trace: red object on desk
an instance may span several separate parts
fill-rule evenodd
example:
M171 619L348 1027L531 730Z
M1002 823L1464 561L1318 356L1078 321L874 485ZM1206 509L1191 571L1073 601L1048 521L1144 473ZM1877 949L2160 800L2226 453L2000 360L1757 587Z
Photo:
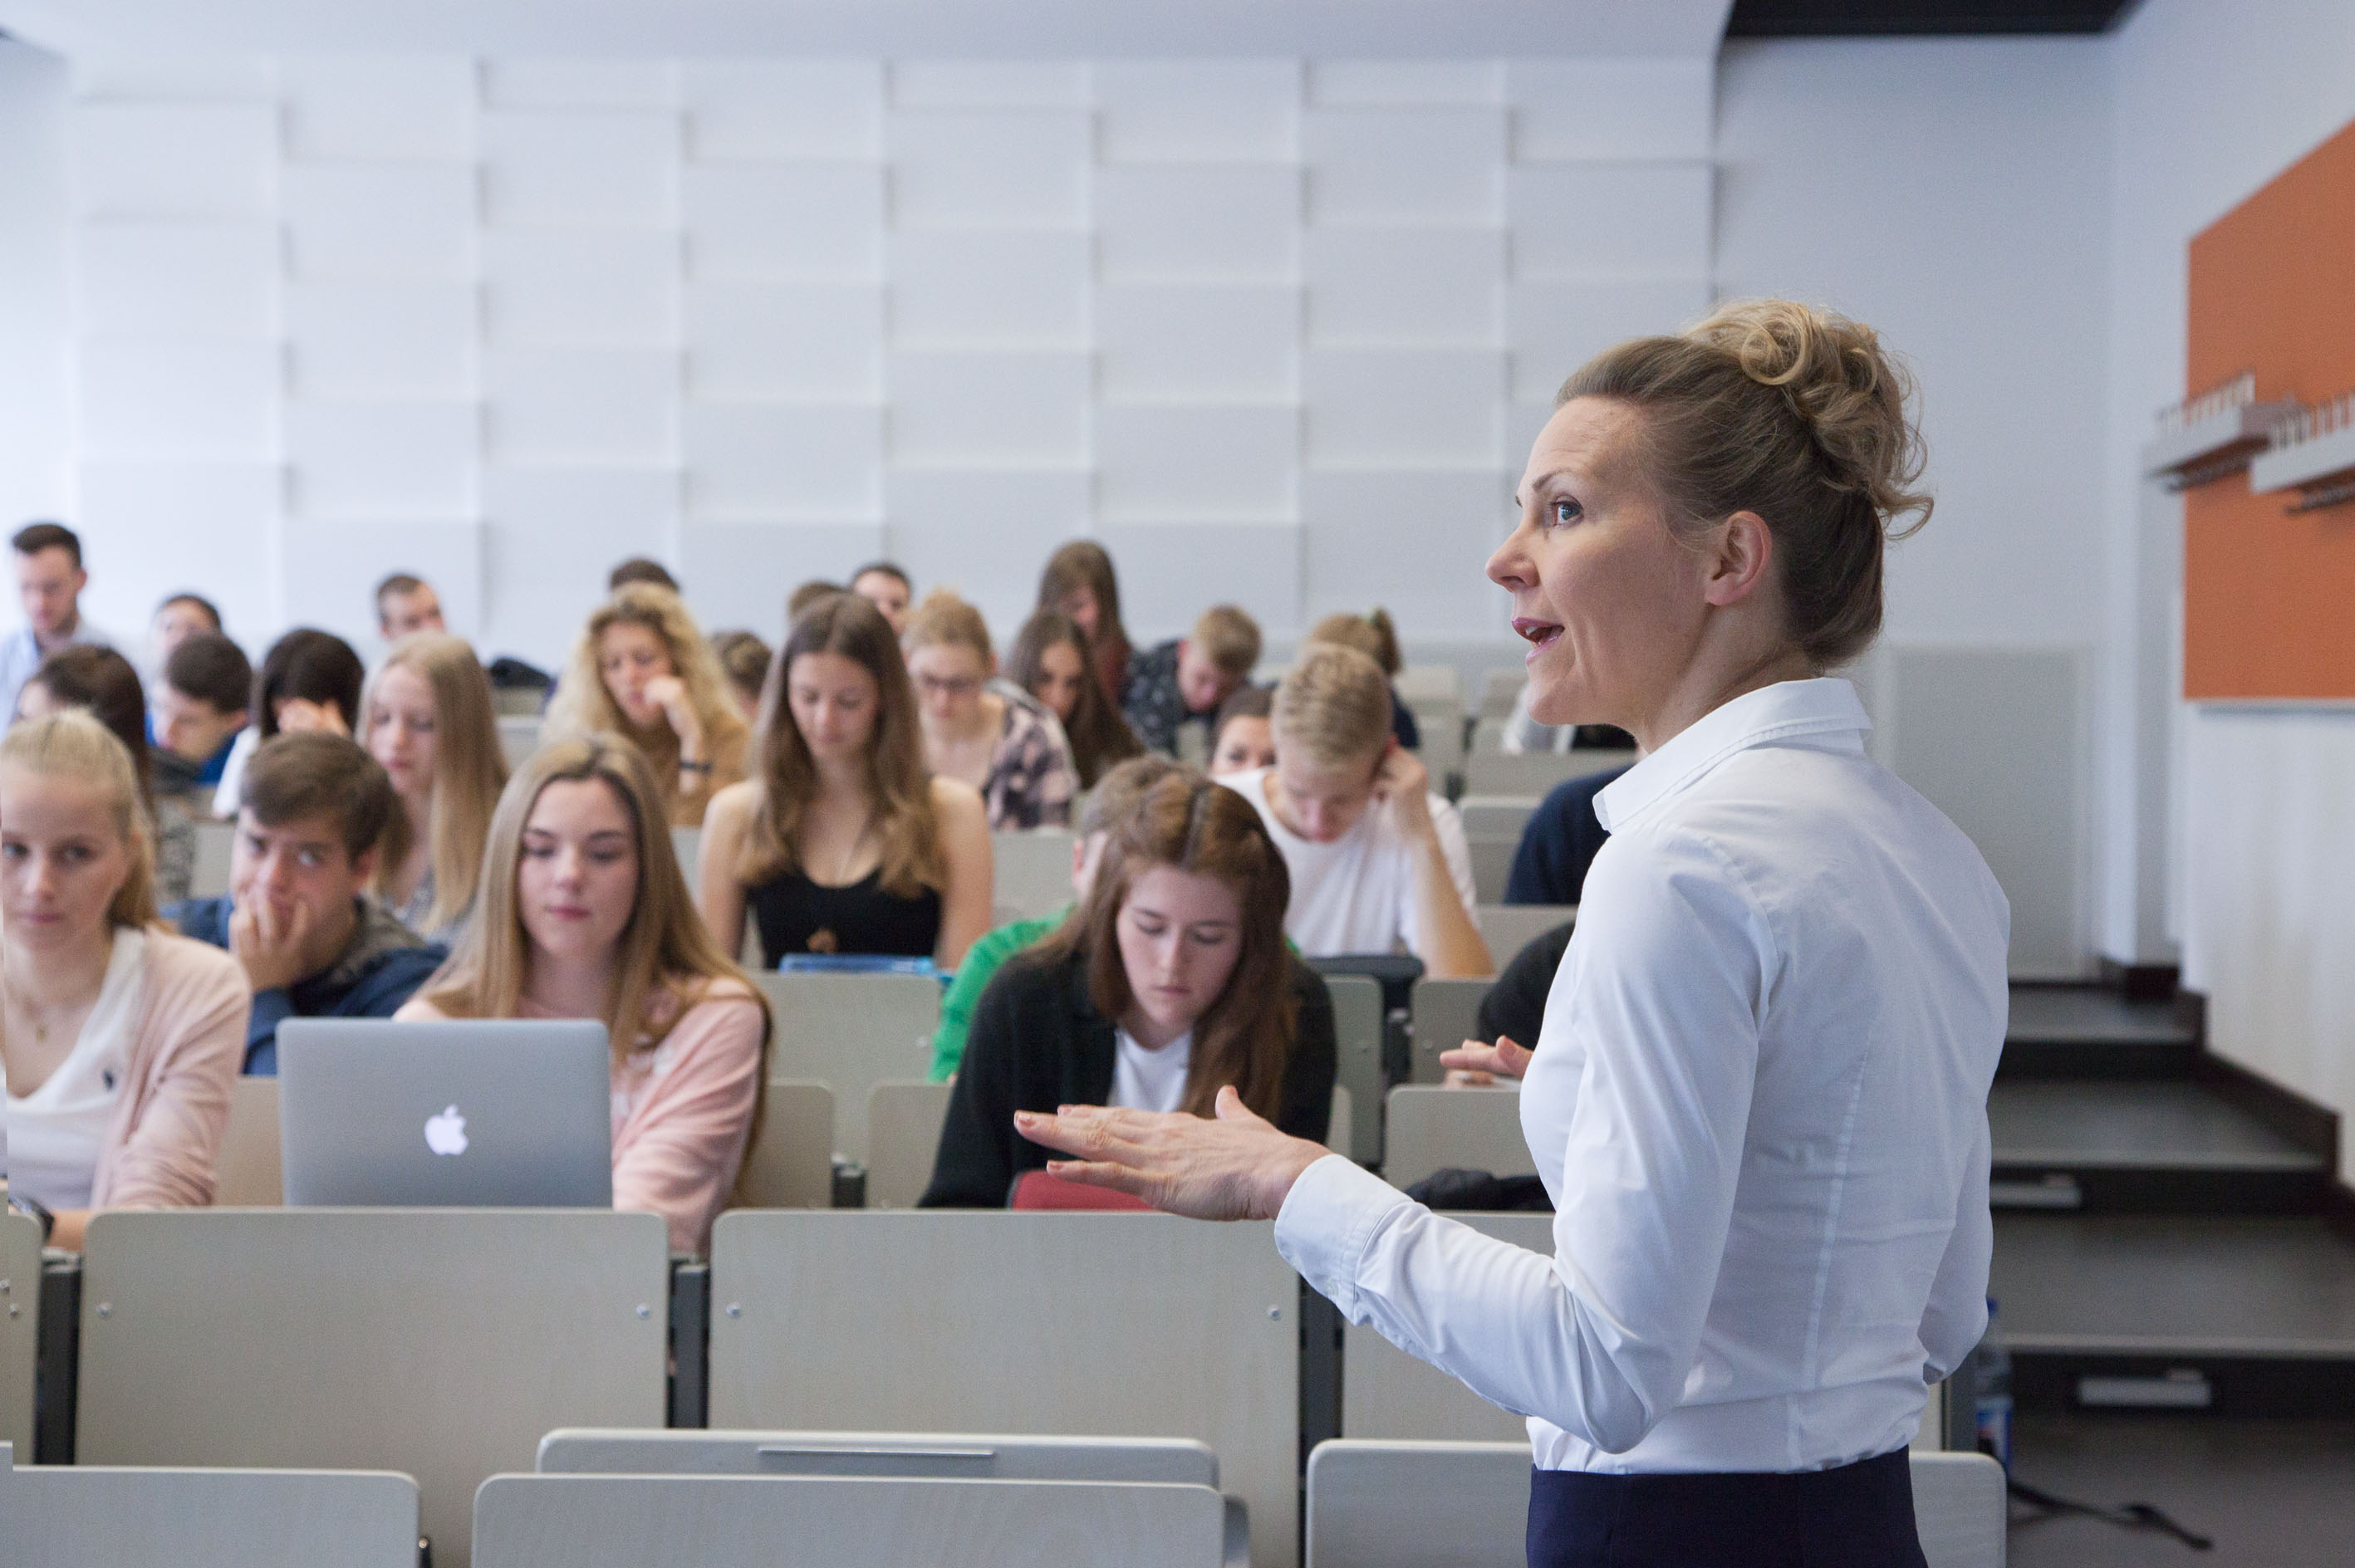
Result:
M1070 1181L1041 1170L1028 1171L1017 1177L1008 1196L1009 1210L1103 1211L1152 1212L1149 1204L1135 1197L1114 1190Z

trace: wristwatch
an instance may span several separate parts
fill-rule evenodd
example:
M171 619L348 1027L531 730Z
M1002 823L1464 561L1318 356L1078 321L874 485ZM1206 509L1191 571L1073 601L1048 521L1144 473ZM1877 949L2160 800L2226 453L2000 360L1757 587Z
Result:
M8 1205L11 1210L27 1215L39 1224L43 1243L48 1242L54 1229L55 1216L48 1208L33 1198L11 1192L8 1197Z

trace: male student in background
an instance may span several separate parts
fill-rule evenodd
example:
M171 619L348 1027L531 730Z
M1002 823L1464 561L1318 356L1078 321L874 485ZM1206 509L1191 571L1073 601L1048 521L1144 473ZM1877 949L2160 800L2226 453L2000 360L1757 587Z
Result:
M26 624L0 642L0 725L14 717L18 694L48 653L76 642L112 648L114 641L82 617L79 599L88 581L79 537L73 531L53 522L37 522L21 528L11 539L16 583Z
M380 637L388 643L420 631L445 632L446 629L442 609L434 588L421 578L406 573L394 573L379 582L374 593Z
M383 768L348 737L324 731L286 731L256 747L242 777L229 895L184 901L164 911L183 934L228 949L242 965L254 995L243 1070L250 1075L275 1075L275 1028L287 1017L389 1018L446 958L445 948L426 943L366 893L379 840L397 803Z
M1148 749L1174 755L1180 727L1188 722L1208 726L1226 698L1245 683L1263 650L1260 628L1247 613L1233 605L1219 605L1204 612L1188 637L1165 642L1133 657L1122 695L1124 714L1135 733Z

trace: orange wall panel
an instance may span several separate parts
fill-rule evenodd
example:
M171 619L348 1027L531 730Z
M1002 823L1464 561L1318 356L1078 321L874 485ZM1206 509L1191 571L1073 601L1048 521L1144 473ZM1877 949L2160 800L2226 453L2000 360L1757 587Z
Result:
M2188 396L2254 370L2258 398L2318 401L2355 387L2355 123L2349 124L2190 242ZM2244 473L2190 489L2185 497L2186 696L2192 700L2355 698L2355 501L2298 514L2286 511L2296 493L2252 494Z

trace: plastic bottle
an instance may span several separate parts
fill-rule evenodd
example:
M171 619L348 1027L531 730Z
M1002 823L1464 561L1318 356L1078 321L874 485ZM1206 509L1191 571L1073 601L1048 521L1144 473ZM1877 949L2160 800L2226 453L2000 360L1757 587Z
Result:
M2011 1358L1999 1332L1997 1300L1987 1299L1988 1324L1985 1337L1975 1353L1974 1380L1978 1450L1996 1458L2008 1471L2011 1463L2014 1411L2011 1384Z

